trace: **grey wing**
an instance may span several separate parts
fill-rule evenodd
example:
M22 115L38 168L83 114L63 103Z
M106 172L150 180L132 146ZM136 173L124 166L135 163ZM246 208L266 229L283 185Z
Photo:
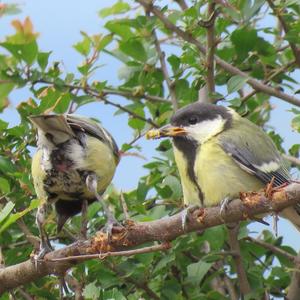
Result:
M70 127L73 129L82 131L100 140L108 145L113 151L116 156L120 155L119 154L119 150L117 145L114 139L109 132L105 129L99 124L97 122L84 117L71 114L67 114L66 119Z
M249 121L243 121L245 126L241 126L240 130L227 130L230 131L220 138L220 144L223 150L230 155L233 159L242 169L258 178L265 184L269 183L274 177L274 185L278 186L291 181L290 175L288 171L284 160L279 153L269 136L264 133L261 129ZM254 135L249 135L251 130L255 130Z

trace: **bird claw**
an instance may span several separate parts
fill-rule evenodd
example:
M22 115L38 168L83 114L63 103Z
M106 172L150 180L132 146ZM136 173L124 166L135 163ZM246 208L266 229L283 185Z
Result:
M185 231L187 222L189 217L192 212L199 208L199 206L197 205L190 205L184 209L181 214L181 223L183 231Z
M229 197L226 197L221 201L220 206L220 216L223 221L225 221L224 218L224 213L226 213L226 211L231 200Z
M119 227L123 228L124 226L113 217L109 217L105 225L101 230L103 232L107 234L108 240L110 242L112 238L113 228L115 227Z
M51 245L49 241L48 240L46 241L41 241L40 246L39 252L33 256L33 258L36 270L38 267L38 261L42 260L46 254L53 251L54 250Z

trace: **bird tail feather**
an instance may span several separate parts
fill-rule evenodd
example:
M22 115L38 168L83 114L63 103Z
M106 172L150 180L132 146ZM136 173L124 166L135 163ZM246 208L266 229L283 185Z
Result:
M64 142L75 136L75 135L73 131L67 122L64 116L62 115L36 115L38 116L33 116L29 117L30 121L41 131L46 135L51 135L52 140L55 144L59 144Z

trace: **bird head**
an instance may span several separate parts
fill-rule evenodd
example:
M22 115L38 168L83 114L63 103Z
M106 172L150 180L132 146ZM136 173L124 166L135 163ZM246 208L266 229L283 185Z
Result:
M158 129L150 130L146 136L149 139L157 139L166 137L170 137L174 139L188 139L192 140L198 144L201 144L224 130L230 126L233 112L226 107L210 104L197 102L184 107L176 112L172 117L170 123Z

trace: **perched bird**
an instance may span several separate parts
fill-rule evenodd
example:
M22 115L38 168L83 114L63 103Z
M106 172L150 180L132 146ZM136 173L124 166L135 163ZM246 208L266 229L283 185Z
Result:
M116 221L113 215L101 198L102 195L113 178L115 171L119 161L119 151L116 143L110 134L97 122L85 117L69 114L71 115L45 115L31 116L30 121L36 126L38 135L37 140L38 149L32 160L32 174L35 190L38 197L42 202L37 211L36 220L40 232L41 240L41 246L39 258L52 249L44 228L46 216L47 208L49 204L54 204L57 214L57 228L59 232L67 220L81 211L82 207L86 202L90 204L96 200L101 201L103 209L107 217L107 226L109 231Z
M229 108L212 104L196 102L179 110L172 116L170 124L158 129L151 130L147 134L147 138L153 138L172 137L174 154L182 185L185 205L196 205L204 207L214 206L224 203L225 200L237 198L240 192L259 190L272 181L274 186L279 186L290 182L291 178L284 161L270 137L260 128L250 121L240 116L233 110ZM283 217L288 218L300 231L300 205L284 209L281 213Z

